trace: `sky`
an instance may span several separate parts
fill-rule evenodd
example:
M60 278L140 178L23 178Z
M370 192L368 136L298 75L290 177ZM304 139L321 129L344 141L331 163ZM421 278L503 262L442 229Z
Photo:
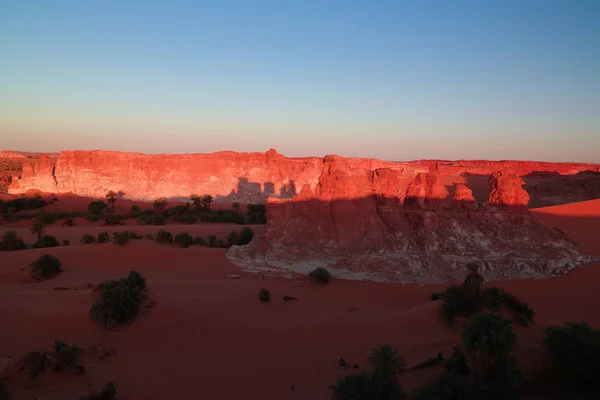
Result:
M99 149L153 153L201 153L225 150L262 152L272 148L293 157L334 154L395 160L436 159L527 159L532 160L600 162L600 0L246 0L164 1L61 0L0 0L0 150L55 151L70 149Z

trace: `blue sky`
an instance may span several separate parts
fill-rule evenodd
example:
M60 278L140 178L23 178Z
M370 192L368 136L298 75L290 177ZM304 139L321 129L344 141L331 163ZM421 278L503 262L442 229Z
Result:
M15 1L0 1L0 148L37 151L57 151L63 149L106 149L155 153L165 152L264 151L272 147L289 156L336 154L399 160L430 158L458 159L466 158L600 161L600 1L592 0L450 0L396 0L392 1L328 0L99 1L95 0Z

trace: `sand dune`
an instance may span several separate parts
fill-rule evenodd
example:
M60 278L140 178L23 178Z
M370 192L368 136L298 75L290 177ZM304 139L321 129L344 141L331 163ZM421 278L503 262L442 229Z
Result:
M116 355L101 359L90 356L83 358L88 373L83 376L62 376L46 374L41 379L14 387L9 385L15 399L30 399L36 396L45 400L75 398L88 392L89 385L98 389L108 380L115 381L120 399L204 398L212 399L329 399L328 387L344 370L336 365L336 358L343 357L351 364L365 365L368 352L377 344L388 343L398 347L411 366L440 351L447 353L458 340L460 328L447 328L438 318L438 304L429 301L429 294L440 289L440 285L400 285L337 280L325 288L280 276L267 276L261 281L257 275L244 272L226 260L225 250L198 247L183 249L142 240L120 247L109 244L76 245L81 234L125 229L121 227L79 226L71 228L52 226L47 231L61 239L70 239L74 245L66 247L0 253L0 318L1 322L0 359L34 350L46 350L58 339L82 345L102 345L115 350ZM594 309L599 300L600 262L578 268L564 277L542 280L510 281L493 283L513 292L531 305L537 313L536 325L518 329L517 355L526 368L535 366L542 356L541 331L546 326L570 320L585 320L595 327L600 327L600 316ZM89 285L124 275L132 268L140 272L147 278L149 288L158 305L129 326L107 331L87 316L91 300ZM545 223L561 229L578 242L584 252L600 257L600 200L534 210L535 216ZM53 254L61 260L65 271L57 278L33 284L27 274L27 264L41 254ZM188 231L194 235L227 234L236 225L167 225L169 231ZM401 380L409 390L437 372L433 369L406 373ZM16 227L28 242L33 240L28 231L30 221L21 225L1 225L0 232ZM273 302L261 305L256 296L263 285L272 292ZM143 233L156 231L162 227L135 226L134 230ZM280 300L285 294L297 297L299 301L285 302ZM227 274L239 274L242 279L230 280Z

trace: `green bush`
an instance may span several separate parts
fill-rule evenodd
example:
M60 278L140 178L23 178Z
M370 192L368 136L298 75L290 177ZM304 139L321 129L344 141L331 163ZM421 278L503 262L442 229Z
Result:
M56 341L53 347L56 359L56 362L54 368L55 371L61 371L69 369L74 367L79 359L80 353L79 348L75 345L69 345L64 342L60 341Z
M137 204L133 204L130 209L129 211L129 215L132 217L137 218L140 214L141 211L139 206Z
M64 239L62 242L63 247L64 246L68 246L70 245L70 241L68 239Z
M556 378L564 383L588 389L594 389L600 394L600 330L591 329L586 323L568 322L562 326L549 326L545 331L544 343L548 349L553 359L553 369L556 373Z
M89 234L84 234L81 239L80 242L84 244L94 243L95 241L95 237Z
M87 396L81 398L81 400L114 400L116 396L116 388L114 383L112 382L108 382L105 387L100 393L96 394L91 394Z
M145 225L165 225L166 221L165 218L159 215L149 214L141 214L137 219L140 224Z
M190 224L194 224L198 221L198 217L192 214L187 214L178 218L178 221L183 223Z
M89 214L94 214L99 215L97 214L102 214L107 207L108 207L106 203L105 202L101 200L96 200L98 201L93 201L88 204L88 206L87 210Z
M97 236L97 242L100 243L106 243L110 242L110 237L108 233L109 232L99 232Z
M145 234L145 239L150 240L154 240L154 236L151 234L147 234L146 236Z
M42 236L34 243L32 247L35 248L40 248L57 247L60 245L58 241L54 236L49 235L45 235L43 236Z
M208 242L207 242L209 247L218 247L218 242L216 236L212 235L211 235L209 236L208 237Z
M238 237L238 240L237 245L245 245L249 244L252 240L254 235L252 229L249 227L243 227Z
M146 287L145 279L141 275L135 271L131 271L127 277L117 280L105 281L98 286L99 296L95 303L91 306L90 313L91 318L99 322L105 327L109 329L118 325L127 325L133 322L139 312L140 306L145 296L144 291Z
M265 288L261 288L260 292L259 293L259 300L262 302L270 302L271 299L270 292L269 290Z
M403 358L398 355L398 351L389 345L382 345L377 348L373 349L369 357L369 362L373 371L347 375L337 380L336 384L329 387L332 392L331 400L340 400L359 399L369 400L373 399L384 400L404 400L406 396L398 380L398 376L401 374L405 367L405 362Z
M36 209L41 208L49 204L38 196L32 197L26 197L10 200L4 201L4 207L7 211L9 208L13 208L16 212L24 210L32 210Z
M499 306L503 305L511 312L514 321L520 325L528 326L534 321L535 312L529 307L527 303L520 300L515 296L510 293L505 291L502 289L494 287L489 288L486 288L481 291L481 298L484 304L487 304L489 308L499 310Z
M26 245L20 236L14 231L8 231L4 233L4 234L0 243L0 251L13 251L22 250L26 249Z
M104 225L110 226L123 224L122 223L118 216L112 213L106 213L103 218L104 221Z
M74 219L72 218L68 218L63 222L63 226L72 227L75 225Z
M161 243L166 243L170 244L173 243L173 237L171 233L162 229L157 233L156 242Z
M198 237L194 238L194 243L195 245L206 246L208 245L206 241L201 237Z
M322 267L319 267L309 273L308 276L312 283L325 284L330 283L331 275L328 270Z
M180 247L185 248L186 248L193 244L194 240L192 236L188 233L180 233L175 236L175 243L179 245Z
M228 248L234 245L237 245L239 238L239 236L237 232L233 231L228 235L226 243Z
M123 232L114 232L113 235L113 240L114 244L119 245L123 245L128 243L131 238L129 232L125 231Z
M33 279L38 280L42 280L51 278L57 275L62 272L61 267L60 261L56 258L50 255L42 255L36 260L30 264L30 273Z
M266 206L263 204L247 204L247 224L267 224L266 211Z

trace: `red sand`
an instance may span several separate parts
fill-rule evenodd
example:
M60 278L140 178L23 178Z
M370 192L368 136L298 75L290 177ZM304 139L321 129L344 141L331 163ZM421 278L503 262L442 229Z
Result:
M116 350L117 355L103 359L83 358L88 374L81 376L43 376L27 386L10 387L14 399L30 399L36 396L45 400L76 398L87 393L89 386L98 390L108 380L115 381L120 399L204 398L209 399L329 399L328 387L344 371L336 365L336 358L343 357L350 363L365 366L368 352L377 344L389 343L399 348L411 366L441 351L448 354L453 344L458 343L460 328L447 328L438 318L438 303L428 301L429 293L441 289L440 285L399 285L337 280L325 288L269 275L262 282L257 275L242 272L225 258L225 250L195 247L186 249L144 241L134 241L121 248L110 244L76 245L57 248L0 253L0 318L1 322L0 359L34 350L48 350L56 339L83 345L100 344ZM537 312L536 326L518 329L517 356L526 369L539 363L542 352L541 331L546 326L570 320L585 320L595 327L600 327L600 316L593 307L600 299L597 284L600 278L600 262L576 269L564 277L545 280L509 281L496 283L527 301ZM135 268L147 278L149 288L158 305L129 326L107 331L87 317L91 299L87 284L121 276ZM535 215L548 224L562 229L580 244L583 250L600 257L600 200L535 210ZM61 260L65 271L59 277L40 283L28 282L27 264L43 253L53 254ZM76 242L82 231L92 233L125 228L97 226L67 228L53 226L47 232ZM185 230L196 235L230 232L233 225L166 226L171 231ZM437 371L407 372L401 380L409 390ZM272 292L271 304L261 304L257 299L259 288L265 286ZM135 232L156 231L162 227L136 227ZM298 297L299 301L285 302L280 300L283 295ZM227 279L230 273L241 275L239 280ZM30 221L20 231L29 240L27 231ZM53 291L55 287L68 287L74 290ZM11 226L1 225L0 234Z

